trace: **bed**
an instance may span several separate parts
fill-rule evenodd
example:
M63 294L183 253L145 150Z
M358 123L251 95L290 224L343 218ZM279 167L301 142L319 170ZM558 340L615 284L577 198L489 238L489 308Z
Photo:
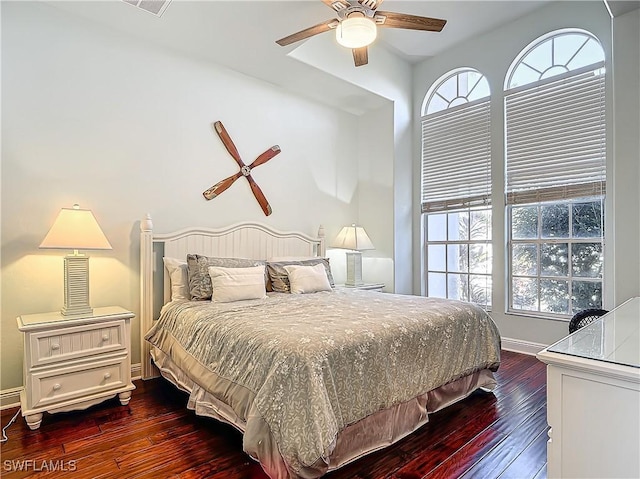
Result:
M299 290L298 272L313 274L330 284L330 269L326 260L322 228L316 237L297 232L279 232L259 223L243 223L220 229L192 228L169 234L154 234L150 217L141 222L141 307L142 375L146 378L159 374L189 394L187 407L200 414L231 424L243 433L243 448L273 478L315 478L395 442L428 422L429 414L468 396L477 389L492 390L496 385L493 374L500 362L500 335L494 323L482 309L463 302L331 287L307 294L293 294L279 289L254 299L235 300L233 287L227 300L218 274L230 272L225 258L245 258L231 274L247 271L256 283L256 271L262 271L265 283L273 278L274 284L283 279L265 273L274 265L286 264L290 290ZM179 261L189 255L189 269L197 261L210 268L214 299L197 301L176 293L179 282L175 267L163 266L169 257Z

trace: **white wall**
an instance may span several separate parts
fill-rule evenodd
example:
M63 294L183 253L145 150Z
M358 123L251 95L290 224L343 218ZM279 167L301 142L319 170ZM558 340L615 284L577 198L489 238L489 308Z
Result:
M91 302L94 307L116 304L139 312L139 286L138 223L145 213L152 213L156 231L165 232L196 224L218 226L245 220L262 221L282 230L298 229L314 235L322 223L329 239L336 235L340 227L358 216L359 164L367 165L358 152L357 117L287 93L271 85L204 62L192 60L75 17L47 5L33 2L2 2L2 228L1 391L22 385L22 340L15 323L16 315L58 310L62 307L63 252L37 249L61 207L69 207L75 202L93 210L114 250L91 253ZM264 217L247 184L242 178L221 196L207 203L200 193L238 168L211 128L212 121L222 120L247 163L275 143L281 145L282 153L252 173L273 207L273 215ZM133 326L133 363L139 362L137 320ZM388 184L380 187L388 196Z
M485 75L489 82L492 94L492 181L494 186L493 205L504 205L504 144L503 129L504 119L503 86L508 67L517 54L532 41L545 33L561 28L572 27L583 28L595 34L600 40L606 52L608 79L607 101L609 106L607 211L605 261L607 265L604 286L607 297L605 307L609 309L632 296L640 294L640 285L638 279L638 245L640 241L638 230L638 134L638 27L637 11L631 17L615 23L620 27L614 41L616 49L615 58L621 59L612 64L612 47L611 20L603 2L576 2L553 3L503 27L459 45L417 66L414 73L414 135L420 137L420 108L427 90L441 75L457 67L474 67ZM567 334L567 322L506 314L505 255L506 242L504 208L493 209L493 315L503 336L527 343L550 344ZM414 169L414 245L419 245L420 237L419 189L420 185L420 143L416 141ZM420 292L420 268L416 266L414 273L414 292ZM420 265L421 249L416 246L413 251L415 264Z
M411 65L385 49L382 44L373 44L369 49L369 64L365 67L354 68L352 55L337 45L331 35L320 35L307 41L289 54L293 57L388 100L386 104L364 114L360 117L360 151L366 154L372 166L370 178L362 178L366 182L374 179L384 190L362 188L359 200L361 205L358 221L367 229L371 226L378 231L378 237L384 237L384 247L392 240L392 247L389 251L379 250L375 241L376 252L365 253L363 260L373 274L367 278L364 271L362 276L368 281L378 280L387 284L386 290L406 294L412 292L413 261L412 252L412 204L413 200L412 171L414 138L412 128ZM385 190L388 185L392 190Z
M615 181L613 201L615 240L613 251L616 266L613 298L616 305L633 296L638 296L640 289L640 205L640 13L640 8L613 19L613 92L615 113L613 133L614 177ZM634 266L637 271L634 279Z
M395 247L394 226L394 141L393 103L389 102L385 106L361 116L358 129L359 145L358 222L364 226L374 245L376 250L363 252L363 281L371 283L384 283L386 291L394 292L394 251Z

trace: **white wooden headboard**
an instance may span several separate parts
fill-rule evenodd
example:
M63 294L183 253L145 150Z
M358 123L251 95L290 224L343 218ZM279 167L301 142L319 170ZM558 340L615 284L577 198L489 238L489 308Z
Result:
M141 264L140 272L141 292L140 321L142 378L147 379L156 376L150 357L150 345L143 338L152 325L160 306L170 299L170 286L168 274L162 263L162 257L185 258L187 254L197 254L219 257L234 257L266 260L273 257L298 256L325 256L324 230L321 225L316 238L300 232L280 232L264 224L249 222L239 223L226 227L217 229L197 227L183 229L172 233L160 234L153 233L152 218L148 214L141 222L140 252Z

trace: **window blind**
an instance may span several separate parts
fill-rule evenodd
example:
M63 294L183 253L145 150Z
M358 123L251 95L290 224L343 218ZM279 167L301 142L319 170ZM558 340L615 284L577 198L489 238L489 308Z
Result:
M507 204L517 204L601 195L605 193L606 132L605 127L605 76L601 68L592 69L578 74L506 94L506 182Z
M490 204L491 190L490 103L488 98L422 117L422 213L456 209L472 206Z

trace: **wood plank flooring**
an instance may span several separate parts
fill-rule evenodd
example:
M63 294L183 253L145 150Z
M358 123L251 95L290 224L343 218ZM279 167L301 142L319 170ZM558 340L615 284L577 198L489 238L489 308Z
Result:
M84 411L45 415L40 430L30 431L21 416L7 431L9 440L0 446L2 478L86 478L263 479L267 477L258 465L243 452L241 435L233 428L208 418L201 418L185 408L187 396L160 378L149 381L135 381L136 388L129 406L121 406L115 398ZM502 364L496 375L499 385L493 394L478 392L464 400L430 416L430 422L414 433L388 448L365 457L325 476L329 479L445 479L461 477L465 479L546 479L546 367L534 357L503 351ZM2 411L2 427L6 425L17 409Z

